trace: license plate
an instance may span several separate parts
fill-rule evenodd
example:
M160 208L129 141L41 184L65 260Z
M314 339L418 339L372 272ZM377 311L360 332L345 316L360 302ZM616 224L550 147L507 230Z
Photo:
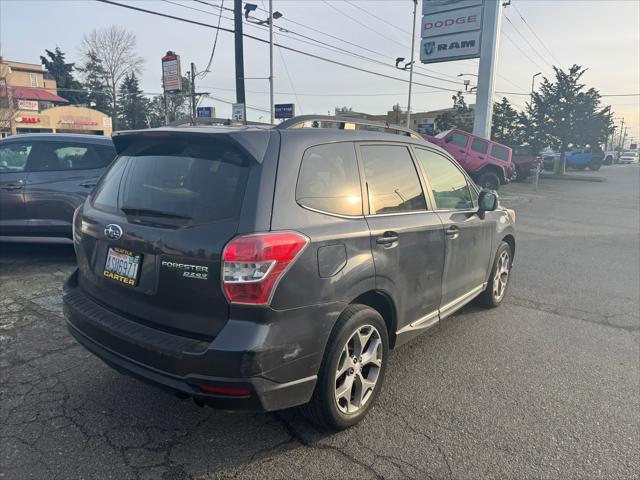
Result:
M120 248L109 248L103 273L104 276L111 279L127 285L134 286L137 284L139 268L141 261L141 256Z

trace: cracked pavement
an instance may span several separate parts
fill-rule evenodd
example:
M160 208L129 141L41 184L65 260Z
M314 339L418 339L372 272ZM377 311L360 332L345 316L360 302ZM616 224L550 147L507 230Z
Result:
M607 178L605 183L543 181L536 193L530 184L512 184L503 189L503 202L517 209L519 236L511 287L504 305L494 311L468 307L391 355L383 392L367 418L355 428L336 434L321 433L308 424L295 409L276 413L232 413L199 407L115 372L76 344L64 328L60 296L63 281L74 268L74 253L70 246L0 244L0 479L94 479L409 478L428 479L522 478L637 478L640 470L640 425L639 198L640 167L632 165L604 167L598 174Z

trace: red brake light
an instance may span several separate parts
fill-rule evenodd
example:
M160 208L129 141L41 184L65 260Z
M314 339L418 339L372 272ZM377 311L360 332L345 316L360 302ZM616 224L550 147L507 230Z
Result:
M212 386L208 385L204 385L200 387L200 391L204 393L221 395L238 396L246 396L251 394L251 390L244 388L235 388Z
M302 235L294 232L280 232L276 233L257 234L237 237L227 244L223 253L223 289L228 300L232 303L263 305L269 304L278 281L308 243L308 239Z

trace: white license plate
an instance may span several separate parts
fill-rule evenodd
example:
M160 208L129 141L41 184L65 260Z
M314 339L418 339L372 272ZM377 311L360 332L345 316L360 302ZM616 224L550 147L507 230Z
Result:
M133 252L119 248L109 248L103 273L104 276L111 279L130 286L135 286L138 279L138 273L141 260L141 256L133 254Z

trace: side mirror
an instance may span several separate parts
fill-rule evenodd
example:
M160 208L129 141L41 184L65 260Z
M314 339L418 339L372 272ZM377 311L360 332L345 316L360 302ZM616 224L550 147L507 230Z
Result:
M444 140L445 143L450 143L452 141L452 137L446 137Z
M485 212L489 211L493 211L497 209L498 205L498 196L496 192L484 190L480 192L478 200L479 209L478 210L478 216L483 220L485 216Z

